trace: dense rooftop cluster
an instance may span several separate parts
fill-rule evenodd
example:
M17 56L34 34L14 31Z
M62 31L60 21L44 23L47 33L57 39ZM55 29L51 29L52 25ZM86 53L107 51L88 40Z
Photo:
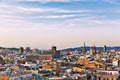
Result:
M98 51L95 46L90 47L90 49L88 52L86 49L85 43L84 46L81 51L76 51L78 50L67 52L68 51L63 51L57 50L56 46L54 46L49 50L42 51L42 50L35 49L31 50L28 46L25 50L23 47L21 47L17 50L3 49L1 47L0 52L0 80L119 80L120 76L120 51L118 50L107 50L107 48L108 47L104 46L103 51Z

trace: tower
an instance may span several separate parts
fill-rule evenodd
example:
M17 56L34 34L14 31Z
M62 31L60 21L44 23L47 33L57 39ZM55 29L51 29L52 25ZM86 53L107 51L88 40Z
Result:
M85 54L86 54L87 50L86 49L86 45L84 41L84 46L82 50L82 53Z
M96 53L96 49L95 45L91 47L90 48L90 54Z
M30 52L31 48L30 50L30 47L26 47L25 50L26 52Z
M90 54L93 54L94 50L94 47L92 47L94 46L90 47Z
M52 53L56 53L57 51L57 47L56 46L52 46L52 50L51 48Z
M94 47L94 53L96 53L96 46L94 45L93 49Z
M24 50L24 48L22 47L19 48L19 53L22 54L23 54Z
M104 50L102 51L107 52L107 48L105 44L104 46Z

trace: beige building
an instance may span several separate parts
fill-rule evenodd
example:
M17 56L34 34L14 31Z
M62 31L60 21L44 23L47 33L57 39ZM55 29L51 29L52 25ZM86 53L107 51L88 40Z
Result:
M26 56L26 60L31 61L35 60L42 61L47 60L51 61L53 57L52 56L51 54L41 54L37 55L28 55Z
M98 73L96 77L96 80L116 80L118 73L119 75L118 71L112 70L97 70L97 74Z
M91 47L90 48L90 53L91 55L96 52L96 48L97 47L93 46Z
M96 80L116 80L116 75L110 74L98 74L96 78Z

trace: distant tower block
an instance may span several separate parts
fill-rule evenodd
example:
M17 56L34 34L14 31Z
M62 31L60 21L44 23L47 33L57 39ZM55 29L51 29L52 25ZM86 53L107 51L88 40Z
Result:
M90 54L93 54L94 50L94 47L90 47Z
M86 45L84 41L84 46L82 50L82 53L85 54L86 54L87 50L86 49Z
M96 49L95 45L91 47L90 48L90 54L96 53Z
M94 51L96 54L96 46L94 44Z
M31 48L30 50L30 47L26 47L25 50L26 52L30 52Z
M107 48L105 44L104 47L104 52L107 52Z
M52 46L52 53L56 53L57 51L57 47L56 46Z

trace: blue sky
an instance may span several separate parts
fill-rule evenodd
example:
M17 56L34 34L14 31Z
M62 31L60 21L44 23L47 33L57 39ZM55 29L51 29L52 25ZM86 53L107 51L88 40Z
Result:
M29 46L35 48L48 49L51 47L50 46L54 45L58 46L59 49L70 47L75 47L83 45L84 40L88 45L92 45L96 44L98 46L102 46L105 44L111 46L116 46L120 45L120 40L119 36L120 32L120 0L0 0L0 34L1 40L0 42L1 46L10 47L18 47L22 46L24 47Z

